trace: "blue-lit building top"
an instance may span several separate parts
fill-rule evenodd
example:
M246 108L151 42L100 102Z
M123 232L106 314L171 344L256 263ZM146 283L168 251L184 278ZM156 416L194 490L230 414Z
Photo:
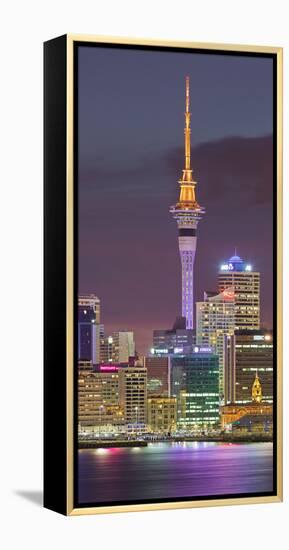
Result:
M224 262L220 265L220 271L223 272L228 272L232 271L237 272L250 272L254 269L252 269L252 265L249 263L244 262L242 258L239 256L235 254L228 260Z
M260 327L260 273L256 271L250 263L246 262L239 256L235 253L228 261L221 264L218 275L218 292L221 293L228 289L233 289L235 298L235 330L258 330Z

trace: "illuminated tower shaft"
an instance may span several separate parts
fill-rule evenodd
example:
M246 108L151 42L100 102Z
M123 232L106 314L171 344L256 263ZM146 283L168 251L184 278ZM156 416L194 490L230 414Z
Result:
M179 232L179 248L182 271L182 316L186 318L186 329L192 329L194 325L194 262L197 243L197 227L198 223L205 211L196 201L195 192L196 181L193 180L192 171L190 163L190 152L191 148L190 139L191 132L190 125L190 100L189 77L186 77L186 96L185 127L184 131L185 137L185 167L183 171L181 179L179 180L180 190L179 202L170 208L170 212L177 221Z

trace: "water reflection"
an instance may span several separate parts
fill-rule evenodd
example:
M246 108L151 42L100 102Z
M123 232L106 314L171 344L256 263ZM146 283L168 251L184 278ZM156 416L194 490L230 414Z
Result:
M145 447L93 449L79 450L79 502L101 502L163 498L187 497L272 491L273 485L272 465L273 461L273 447L271 443L238 444L207 442L190 442L170 443L156 442Z

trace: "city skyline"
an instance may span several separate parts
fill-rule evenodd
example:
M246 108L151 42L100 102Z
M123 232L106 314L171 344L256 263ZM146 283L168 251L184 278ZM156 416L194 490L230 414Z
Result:
M230 56L206 56L180 54L173 70L164 63L156 70L156 63L169 58L159 52L151 59L151 52L122 50L122 79L113 63L118 57L118 48L110 50L108 66L104 63L105 49L79 49L79 206L78 395L78 489L81 502L93 502L102 496L119 500L119 491L129 499L147 494L151 497L228 494L232 491L271 490L273 481L272 448L274 433L274 334L272 330L273 262L272 166L272 123L270 109L266 104L267 120L258 119L258 108L270 99L270 85L263 93L259 87L263 71L273 69L264 59L235 57L233 72ZM230 474L247 471L240 484L231 485ZM148 483L134 493L135 480L143 480L147 471L151 472ZM251 457L257 466L256 487L247 486L252 477ZM187 469L177 470L186 448ZM95 76L92 60L104 69ZM208 89L212 73L221 78ZM234 456L235 465L228 465L227 457ZM231 135L231 116L237 134ZM149 66L149 80L142 77ZM215 474L218 461L222 468ZM211 462L212 478L208 481Z
M237 97L244 116L233 122L238 137L232 137L226 109L222 132L216 133L218 124L212 124L216 132L206 137L215 140L204 143L205 135L201 132L199 105L197 97L200 92L199 80L208 79L208 58L203 62L197 53L193 65L198 67L198 72L184 71L180 82L176 82L173 74L171 88L154 99L159 111L158 137L162 146L155 146L155 125L152 121L151 147L144 129L145 122L141 114L130 131L143 140L144 148L138 150L137 139L133 139L132 147L125 154L126 130L117 126L138 106L145 111L145 99L142 91L138 104L127 105L124 113L118 112L118 124L111 135L111 145L117 166L117 173L104 161L107 148L107 129L99 132L95 115L102 128L101 99L116 109L115 101L116 91L125 87L116 77L114 87L105 86L107 98L102 95L103 78L108 76L109 66L98 80L90 76L89 93L86 78L95 57L86 49L80 55L81 86L79 91L80 121L80 224L79 291L84 294L95 292L102 302L102 320L108 332L118 329L134 330L138 352L145 353L151 344L152 328L169 328L180 311L180 270L175 232L175 224L168 213L170 205L175 203L179 176L183 163L183 85L185 73L191 76L191 108L194 127L192 134L192 160L194 175L198 182L198 196L201 204L206 204L206 221L198 227L199 243L195 263L195 301L202 301L204 290L216 290L219 265L234 253L234 249L261 274L261 322L270 329L272 324L272 212L270 203L272 188L272 139L269 132L272 125L270 105L272 89L267 85L263 95L266 117L252 111L251 101L255 104L261 92L256 74L263 83L271 76L271 60L254 58L248 63L234 57L247 85ZM213 56L212 64L217 63L224 77L217 94L219 98L232 76L230 56ZM85 116L93 93L95 112L90 123ZM156 87L166 84L168 66L156 80ZM187 62L185 54L180 54L179 72ZM204 115L207 106L207 92L201 106ZM168 103L177 92L179 100ZM127 71L133 61L128 54ZM250 131L254 119L255 138ZM81 87L86 89L85 106ZM100 135L88 144L97 130ZM101 48L100 55L106 57L105 48ZM210 103L210 115L215 111ZM151 106L153 99L150 95L148 100ZM199 70L204 63L203 75ZM164 106L168 112L164 119ZM247 131L243 124L248 121ZM266 247L261 247L265 239Z

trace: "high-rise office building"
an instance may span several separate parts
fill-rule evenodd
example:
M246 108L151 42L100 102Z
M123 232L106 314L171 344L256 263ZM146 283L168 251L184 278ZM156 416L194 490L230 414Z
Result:
M273 343L273 335L272 331L264 330L255 331L251 330L245 331L237 331L233 337L227 342L227 352L225 356L225 375L231 382L228 386L228 392L229 398L226 402L233 402L237 404L246 404L251 402L252 396L252 385L255 379L257 373L262 389L262 403L273 403L273 370L274 366Z
M170 434L175 431L176 427L176 421L177 401L175 397L156 396L154 397L149 397L147 403L147 419L148 429L154 433L166 434Z
M90 360L94 364L99 362L100 354L100 335L99 331L100 321L100 300L95 295L91 294L92 295L80 295L78 298L78 360Z
M190 151L191 147L190 138L191 133L190 124L190 101L189 78L187 75L186 80L186 97L185 120L185 127L184 131L185 137L185 167L179 181L180 187L179 201L169 209L177 222L179 235L178 241L182 272L182 315L186 320L186 328L191 330L194 326L194 262L197 243L197 226L205 211L197 202L195 192L196 182L193 178L192 172Z
M218 277L218 284L219 292L222 292L226 289L233 287L235 298L235 326L236 330L258 330L260 327L260 273L253 270L252 265L244 262L240 257L235 254L226 262L221 265Z
M223 403L225 390L224 385L224 376L225 378L224 368L225 336L233 335L235 327L235 308L234 289L229 287L219 294L213 296L205 293L203 302L196 302L196 339L197 345L204 346L209 346L219 356L219 384L220 402Z
M119 370L119 386L120 404L124 413L125 422L128 430L137 433L144 431L146 427L147 419L147 373L146 368L140 367L127 367Z
M218 356L208 350L204 351L198 351L196 346L196 352L189 356L172 356L170 372L171 378L171 396L177 397L177 428L188 432L197 431L205 431L219 424L219 367Z

